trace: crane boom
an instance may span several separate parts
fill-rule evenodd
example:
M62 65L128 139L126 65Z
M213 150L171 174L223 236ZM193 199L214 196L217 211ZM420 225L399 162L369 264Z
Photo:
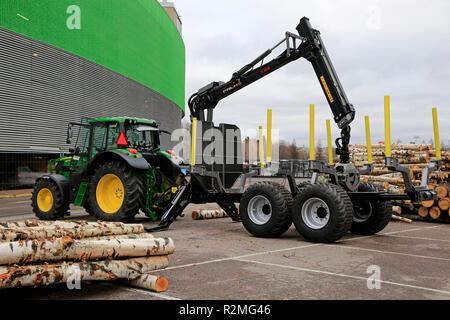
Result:
M300 58L305 58L311 63L334 116L334 120L341 130L341 137L336 139L337 153L342 163L349 163L348 145L350 141L350 124L355 116L355 109L349 102L321 38L319 31L312 28L308 18L304 16L296 28L298 34L286 32L285 37L272 48L267 50L251 62L233 74L230 80L226 82L213 82L202 88L188 100L191 116L203 121L213 121L213 110L221 100L282 67ZM264 59L283 43L286 43L286 48L279 56L264 64ZM205 119L205 110L208 114ZM262 64L256 67L258 63Z

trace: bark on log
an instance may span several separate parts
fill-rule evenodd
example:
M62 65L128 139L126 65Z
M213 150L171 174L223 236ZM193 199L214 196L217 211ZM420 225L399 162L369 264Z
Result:
M390 184L395 184L397 185L404 184L404 182L403 178L395 178L380 176L374 176L362 175L361 178L366 179L370 182L370 181L379 182L387 182ZM419 180L412 180L413 184L420 184L421 181Z
M50 228L46 227L25 227L13 229L9 228L4 228L0 229L0 240L11 241L25 240L42 239L48 239L66 237L70 237L75 239L79 239L91 237L131 234L144 233L145 231L143 225L139 224L130 224L126 225L110 227L100 227L92 225L80 226L72 228L68 228L54 227Z
M53 261L67 260L80 261L106 259L110 258L113 259L129 257L140 257L156 255L166 255L171 254L176 250L172 238L128 239L90 240L75 240L69 237L64 237L49 241L45 241L35 240L0 243L0 265L10 264L20 264L32 262Z
M410 210L414 210L414 204L410 201L412 200L395 200L391 203L394 205L400 206L401 207L406 208Z
M65 262L54 264L28 265L20 266L0 266L0 289L15 287L32 286L47 285L57 283L64 283L79 276L79 280L90 280L88 281L99 280L135 279L144 274L152 271L166 268L168 265L168 256L156 256L121 260L109 260L93 262L83 262L77 263Z
M143 274L135 279L126 280L122 280L120 281L129 285L149 290L157 292L163 292L167 290L168 286L168 281L166 278L149 274Z
M85 238L83 239L90 240L102 240L121 239L145 239L154 238L154 236L152 234L148 233L141 233L139 234L135 234L115 235L107 236L91 237Z
M426 207L423 206L418 208L418 215L423 218L427 217L429 212L429 209Z
M219 218L228 217L228 216L224 210L220 209L216 210L205 210L193 211L192 214L192 218L193 220L212 219Z
M432 150L434 146L427 144L399 144L395 143L391 145L391 149L394 150L420 150L418 151ZM349 145L349 149L351 150L358 149L363 150L367 150L366 145L362 144L352 144L354 145ZM386 145L382 144L374 144L376 145L372 145L372 149L378 150L379 149L384 149Z
M439 218L441 216L441 212L439 208L440 207L434 206L429 209L429 214L431 218L435 220Z

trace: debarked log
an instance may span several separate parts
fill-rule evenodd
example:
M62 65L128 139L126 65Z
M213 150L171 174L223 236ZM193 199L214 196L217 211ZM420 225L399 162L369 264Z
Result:
M168 256L155 256L153 257L145 257L122 260L110 260L91 262L81 262L77 263L67 262L63 262L54 264L0 266L0 289L16 287L45 285L76 281L110 280L123 279L136 279L144 274L152 271L166 268L168 265Z
M166 255L171 254L176 250L172 238L124 239L90 240L89 239L75 240L69 237L64 237L51 240L36 240L9 242L0 243L0 265L22 263L65 260L82 261L106 259L108 258L113 259L129 257L140 257L156 255Z
M0 240L7 241L29 240L36 239L48 239L66 237L70 237L76 239L81 239L83 238L116 235L136 234L145 232L143 225L139 224L127 224L129 225L115 226L109 226L101 227L93 225L87 225L68 228L55 227L51 228L38 226L38 227L5 228L0 228Z

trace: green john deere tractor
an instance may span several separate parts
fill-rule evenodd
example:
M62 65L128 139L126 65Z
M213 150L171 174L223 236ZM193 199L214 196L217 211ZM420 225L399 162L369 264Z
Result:
M160 150L160 134L165 131L159 129L156 121L129 117L113 117L93 119L82 118L81 123L69 123L67 131L67 143L71 143L74 126L79 127L75 148L69 150L71 155L50 161L50 174L43 176L36 180L32 197L32 207L37 217L42 220L56 220L68 215L69 205L81 206L90 214L100 220L111 221L129 221L141 210L154 220L159 219L180 189L186 182L185 175L179 165L183 161L174 152Z

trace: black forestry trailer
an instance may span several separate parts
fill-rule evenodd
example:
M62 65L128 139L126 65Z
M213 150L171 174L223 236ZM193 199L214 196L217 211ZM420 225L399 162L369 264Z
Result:
M356 234L367 235L376 233L385 228L392 216L392 199L409 199L413 201L436 199L436 192L427 189L427 179L429 172L439 169L441 163L433 160L430 167L424 169L423 180L419 188L413 185L407 169L399 165L397 159L386 156L386 165L388 169L402 173L405 185L405 194L392 194L379 189L372 184L360 182L360 175L369 173L373 169L373 165L368 163L359 171L350 161L349 147L351 130L350 125L355 117L355 108L349 101L341 84L320 35L319 31L312 28L308 18L303 17L297 27L298 34L287 32L281 41L233 74L228 82L212 82L191 96L188 102L192 119L200 122L204 128L217 128L223 131L232 126L221 124L218 128L213 125L213 110L221 100L286 65L301 58L308 60L312 65L341 133L336 142L336 151L341 160L335 165L330 165L314 160L309 160L309 170L314 172L311 181L297 185L292 174L277 172L274 177L285 177L289 183L289 190L281 185L268 180L255 183L245 188L247 178L261 175L257 169L247 173L242 172L236 177L236 168L226 164L220 166L208 165L187 166L188 180L163 216L158 227L146 229L153 231L167 228L188 203L216 202L235 220L240 220L251 234L261 237L277 237L286 231L293 223L300 234L309 240L320 242L334 242L350 231ZM287 48L271 61L264 63L264 59L284 43ZM327 183L319 183L316 177L324 173L328 178ZM240 179L239 188L232 187ZM239 212L234 203L240 203Z

